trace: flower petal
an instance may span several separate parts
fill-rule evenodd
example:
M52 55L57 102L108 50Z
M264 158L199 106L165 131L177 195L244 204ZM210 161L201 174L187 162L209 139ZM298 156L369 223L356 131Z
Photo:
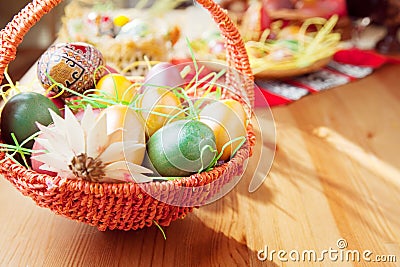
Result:
M61 156L64 158L69 159L73 157L74 155L70 149L68 149L68 145L65 134L56 130L56 126L52 127L46 127L42 125L38 124L37 125L38 127L41 132L40 139L45 139L50 143L51 147L47 146L47 149L51 152L56 152Z
M55 128L61 135L61 133L65 133L67 130L64 119L54 112L53 110L49 109L50 114L52 118ZM65 108L66 109L68 109L66 105Z
M36 138L35 141L36 142L42 146L43 148L43 150L52 151L54 150L53 146L51 144L48 139L40 138Z
M123 132L123 128L117 128L112 131L112 132L110 131L106 134L108 134L108 139L110 143L118 142L122 141Z
M36 124L38 128L41 132L43 134L48 136L46 137L53 137L57 135L59 135L55 129L53 128L55 127L47 127L39 123L36 123Z
M95 124L96 120L96 117L91 106L89 105L88 105L85 110L83 116L81 120L81 125L86 135L92 129Z
M85 137L84 132L80 124L75 116L72 112L67 106L65 109L65 119L66 127L68 127L68 129L66 129L66 138L68 142L69 147L76 156L85 152Z
M132 173L127 170L117 169L119 170L106 171L106 178L102 179L102 182L118 181L125 182L133 182L142 183L149 182L153 181L153 179L142 174L138 173Z
M95 124L89 132L88 131L87 138L87 146L86 151L88 156L94 158L95 158L104 151L107 146L108 141L107 130L107 120L106 115L104 112L97 120Z
M100 155L100 159L104 162L128 161L131 162L132 155L135 156L135 152L137 151L142 154L142 159L144 154L145 146L144 144L139 144L136 142L133 141L129 142L116 142L107 147L105 151ZM142 150L144 151L139 151Z
M152 181L152 178L145 176L140 173L152 173L152 171L142 166L134 164L129 162L123 161L119 161L110 164L106 166L104 170L107 178L125 182L132 182L134 181L140 183Z
M145 154L146 148L145 144L130 142L124 142L124 160L135 164L142 164Z
M102 181L100 182L113 182L117 181L122 182L133 182L134 180L132 177L131 173L127 170L113 170L111 171L106 171L105 174L106 176L100 180Z
M133 175L133 179L134 179L136 183L141 183L152 182L153 180L153 178L143 175L143 174L136 173L134 174Z
M44 164L40 166L39 169L42 170L54 172L56 172L58 171L54 168L46 164Z
M77 177L69 170L63 170L61 171L60 171L56 174L62 178L74 179L75 180L82 179Z
M151 170L144 167L140 165L135 164L130 162L124 161L116 161L118 162L114 162L106 166L105 170L128 170L132 172L133 173L153 173Z
M69 170L68 163L58 156L60 155L56 153L44 153L38 155L32 156L32 159L34 159L47 165L53 168L57 172L60 170Z

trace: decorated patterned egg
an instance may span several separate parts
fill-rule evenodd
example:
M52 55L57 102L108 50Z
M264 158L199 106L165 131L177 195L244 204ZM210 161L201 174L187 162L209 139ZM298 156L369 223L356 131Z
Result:
M89 89L94 88L94 82L101 78L105 73L105 68L99 67L105 65L103 57L100 51L90 44L79 42L72 43L59 43L51 46L39 59L37 69L39 79L46 90L54 84L54 82L59 83L70 90L64 90L62 97L68 97L73 95L73 91L80 93L82 93ZM62 92L63 88L59 86L53 86L51 90L58 94Z

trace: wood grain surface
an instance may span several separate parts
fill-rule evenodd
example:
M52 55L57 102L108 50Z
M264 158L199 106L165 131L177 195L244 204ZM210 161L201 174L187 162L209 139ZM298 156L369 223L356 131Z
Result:
M165 231L167 239L163 239L161 231L155 227L143 230L126 232L114 231L100 232L95 228L63 218L35 205L31 200L23 196L4 179L0 179L0 266L370 266L399 266L400 253L400 65L391 65L382 67L366 78L349 84L306 97L292 104L272 109L275 122L277 147L271 170L262 186L254 194L247 191L253 175L262 175L263 170L256 171L261 147L265 157L259 162L264 163L273 152L274 144L274 133L271 121L261 108L255 111L264 128L258 132L259 140L255 155L250 161L245 175L236 187L222 199L196 210L184 219L172 223ZM317 252L318 260L293 261L296 251L307 256L307 250ZM365 250L372 262L378 256L387 256L385 260L393 260L396 256L397 263L378 263L368 262L362 257ZM340 254L360 252L360 260L350 258L341 260ZM267 249L269 256L264 262L257 258L266 255L258 253ZM271 250L282 251L279 260L277 252L270 256ZM330 251L337 250L337 254L323 254L324 250ZM348 245L342 249L338 248L344 244Z

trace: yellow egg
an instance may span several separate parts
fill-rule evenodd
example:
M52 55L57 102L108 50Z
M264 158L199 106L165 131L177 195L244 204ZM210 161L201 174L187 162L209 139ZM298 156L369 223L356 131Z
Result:
M178 97L173 93L169 90L165 88L151 88L146 90L140 98L138 102L138 106L141 110L142 116L146 124L146 132L149 137L168 122L170 118L178 114L177 119L178 118L184 118L184 113L177 114L182 110L182 106L180 101Z
M128 23L130 20L127 16L123 15L119 15L114 18L114 21L113 21L116 26L121 27Z
M115 73L111 73L104 76L98 81L95 88L101 91L96 91L96 94L100 95L106 99L109 99L119 103L124 102L130 103L133 99L136 93L137 88L129 79L124 76L120 74Z

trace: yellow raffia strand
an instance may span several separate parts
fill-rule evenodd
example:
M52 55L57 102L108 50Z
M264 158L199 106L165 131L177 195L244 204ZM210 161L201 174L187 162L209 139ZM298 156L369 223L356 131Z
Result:
M265 43L267 39L271 32L271 30L267 28L268 29L265 29L262 33L259 41L263 43Z
M34 79L30 84L25 85L21 85L18 81L14 83L11 77L8 73L8 68L6 68L4 73L4 77L7 82L7 83L1 86L0 85L0 90L1 98L3 101L3 103L5 103L13 96L22 92L28 92L33 91L34 86L33 85L35 81Z
M144 61L145 61L148 68L149 71L152 67L150 60L148 57L149 56L144 55Z
M0 91L1 89L1 95L4 102L7 102L8 98L8 96L12 95L12 92L16 92L19 93L20 91L17 86L13 83L11 78L8 73L8 68L7 66L4 72L4 77L8 83L1 86Z
M259 41L250 41L246 42L246 48L249 52L250 63L254 74L270 70L287 70L304 67L308 66L319 60L332 56L337 50L341 37L339 33L331 33L338 20L338 16L334 15L328 20L321 18L311 18L304 21L299 30L298 47L298 51L292 51L292 55L290 58L277 61L269 58L266 56L274 49L285 48L279 42L275 43L269 43L265 41L266 39L267 33L263 33ZM313 33L307 33L307 31L310 26L314 26L317 28L317 32ZM256 52L261 55L260 57L252 55L251 51Z
M191 68L190 65L188 65L184 67L180 73L180 76L184 79L185 79L187 75L191 72Z
M53 88L59 86L56 84L52 84L48 89L47 87L46 93L47 95L51 92ZM50 97L50 98L54 99L52 98L57 98L61 96L65 91L63 88L60 93L59 91L59 93L55 95Z
M4 73L4 76L6 80L7 80L9 84L11 89L13 89L18 92L20 92L18 88L19 87L16 87L13 83L11 78L8 73L8 67L7 67Z

